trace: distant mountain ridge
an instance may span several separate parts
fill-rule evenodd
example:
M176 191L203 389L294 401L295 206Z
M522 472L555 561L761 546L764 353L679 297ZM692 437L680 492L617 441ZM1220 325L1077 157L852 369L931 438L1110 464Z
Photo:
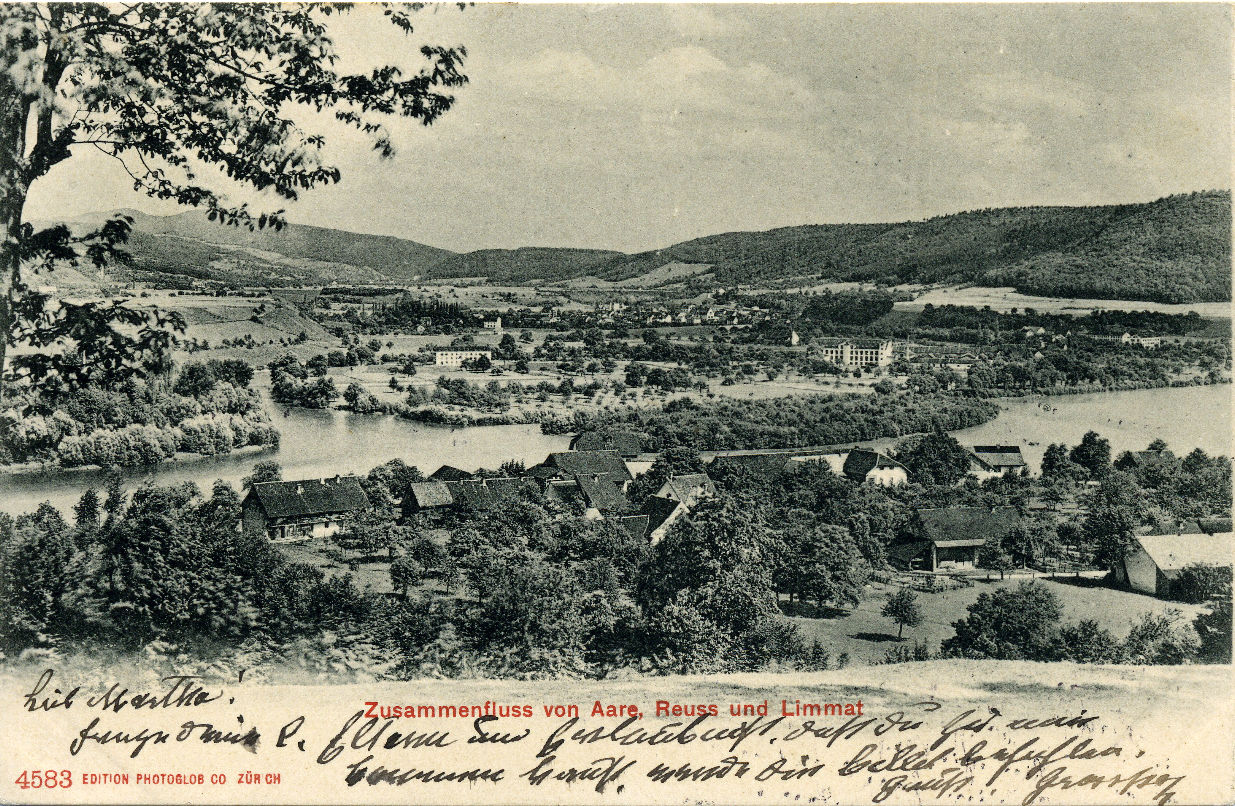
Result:
M278 231L255 232L216 225L196 210L164 218L133 212L132 271L138 278L164 275L270 284L431 281L438 279L483 277L494 283L552 283L595 278L605 285L637 286L645 275L648 287L682 279L657 271L668 264L703 264L709 269L688 281L725 286L756 283L795 285L857 280L890 284L952 282L1013 287L1030 294L1175 302L1227 301L1231 300L1231 193L1225 189L1170 196L1148 203L1079 207L1032 207L989 209L939 216L922 221L880 224L824 224L712 235L637 254L582 248L486 249L461 254L405 239L295 224Z

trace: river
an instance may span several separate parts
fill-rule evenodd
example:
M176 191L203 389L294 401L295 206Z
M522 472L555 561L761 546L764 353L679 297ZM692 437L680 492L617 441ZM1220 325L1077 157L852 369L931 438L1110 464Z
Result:
M471 470L481 467L493 468L511 458L530 465L540 462L551 452L567 449L569 437L543 435L537 425L494 426L453 429L422 425L391 416L354 415L347 412L291 409L285 417L279 411L272 415L283 436L278 450L166 463L157 467L128 469L121 474L128 488L148 480L163 484L194 481L206 492L216 478L237 485L258 460L271 459L282 464L285 478L315 478L351 473L361 474L395 457L430 473L443 463ZM1162 437L1179 456L1199 447L1211 454L1231 455L1231 388L1230 384L1000 400L1001 413L984 425L952 432L964 444L1020 444L1035 473L1048 443L1077 444L1085 432L1093 429L1111 442L1113 456L1124 450L1143 449L1151 440ZM0 511L27 512L46 500L66 512L88 486L103 487L108 473L100 470L0 476Z
M1155 438L1162 438L1176 454L1181 456L1198 447L1210 454L1232 455L1231 417L1232 389L1230 384L1205 386L1168 388L1058 396L1039 396L999 401L1000 415L985 424L952 432L962 444L1021 444L1024 455L1034 472L1038 472L1044 451L1050 443L1078 444L1086 431L1093 430L1110 441L1113 458L1124 450L1142 450Z
M148 480L167 485L192 480L207 493L216 478L238 487L257 461L274 460L282 466L285 479L319 478L341 474L366 474L371 468L397 458L429 474L445 463L471 471L480 467L495 468L508 459L521 460L530 466L544 460L549 453L567 449L570 437L542 435L539 425L490 426L455 429L424 425L393 416L357 415L338 410L320 411L292 408L286 414L272 408L272 420L282 433L279 449L169 462L152 468L129 468L120 473L128 489ZM83 470L0 476L0 511L18 513L32 510L45 500L66 512L90 485L102 490L110 473L103 470Z

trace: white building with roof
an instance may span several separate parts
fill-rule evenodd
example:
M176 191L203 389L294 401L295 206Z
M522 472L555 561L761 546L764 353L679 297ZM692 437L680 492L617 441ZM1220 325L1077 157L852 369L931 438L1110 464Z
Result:
M1232 532L1211 534L1176 534L1135 536L1132 550L1116 571L1116 576L1134 590L1161 597L1170 596L1171 585L1182 569L1190 565L1232 567Z

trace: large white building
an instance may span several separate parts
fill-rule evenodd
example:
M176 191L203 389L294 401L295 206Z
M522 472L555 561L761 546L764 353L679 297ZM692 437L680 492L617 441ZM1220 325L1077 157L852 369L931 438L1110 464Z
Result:
M894 356L894 346L892 340L876 341L847 341L838 343L821 345L819 349L823 358L837 365L854 367L877 366L886 366L892 363Z
M482 357L492 361L492 353L488 350L443 350L435 352L435 365L446 367L461 367L464 362L473 360Z

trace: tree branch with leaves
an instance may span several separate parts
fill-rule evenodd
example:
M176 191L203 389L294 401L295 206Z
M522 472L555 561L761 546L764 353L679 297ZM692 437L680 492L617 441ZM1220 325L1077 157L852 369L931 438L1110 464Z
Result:
M211 221L254 229L283 226L283 210L255 213L245 204L233 204L201 176L221 173L231 185L267 192L293 202L306 190L340 181L340 170L323 159L324 136L303 130L295 114L323 112L369 136L380 156L391 157L395 149L382 121L393 116L431 125L455 104L454 90L466 84L464 47L420 46L420 68L412 74L387 64L359 74L338 71L339 56L326 24L331 17L349 10L350 4L19 3L0 6L0 213L3 225L0 264L0 375L5 374L7 349L27 332L18 327L30 289L23 281L23 268L86 260L98 268L121 259L132 221L117 215L92 232L76 233L62 223L37 231L22 219L31 186L84 147L95 148L120 162L133 180L133 189L151 197L205 209ZM418 4L376 6L391 24L409 36Z

